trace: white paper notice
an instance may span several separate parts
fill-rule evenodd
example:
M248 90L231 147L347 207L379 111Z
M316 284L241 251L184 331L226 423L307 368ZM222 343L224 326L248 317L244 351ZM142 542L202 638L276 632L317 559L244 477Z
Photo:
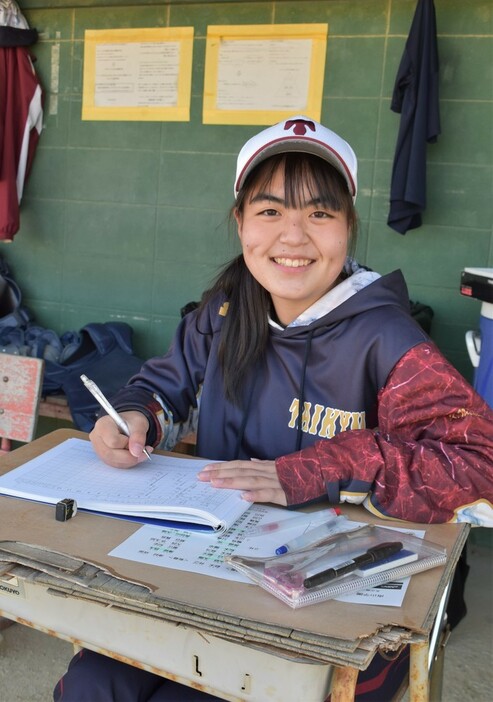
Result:
M96 45L95 67L95 85L94 106L99 107L175 107L178 102L178 83L180 60L180 42L129 42L127 43L102 43Z
M217 109L228 110L290 110L294 112L302 112L307 107L312 47L312 40L251 40L239 41L221 40L219 51L217 93Z
M252 581L224 563L224 558L235 553L256 557L273 556L277 547L320 523L315 517L305 513L306 521L302 526L297 519L293 526L256 536L250 537L249 532L264 524L270 524L273 520L280 522L296 517L301 513L277 508L266 505L254 504L239 518L229 530L219 535L211 535L190 531L152 526L143 526L121 544L111 551L109 555L129 560L213 576L245 583Z
M250 584L251 580L224 563L224 557L235 554L260 558L273 555L278 546L303 533L317 524L306 513L306 523L302 527L296 519L292 527L249 538L248 533L257 527L270 523L274 520L288 520L302 513L271 507L267 505L254 504L229 530L220 535L211 535L190 531L152 526L143 526L121 544L111 551L108 555L128 560L207 575ZM411 578L405 578L399 581L390 582L361 592L335 598L339 601L356 604L394 606L401 606ZM425 532L401 529L422 538Z

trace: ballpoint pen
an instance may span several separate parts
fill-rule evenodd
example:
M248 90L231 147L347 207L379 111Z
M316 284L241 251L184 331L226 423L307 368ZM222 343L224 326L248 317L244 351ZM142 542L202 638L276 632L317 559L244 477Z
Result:
M402 550L403 546L402 542L385 542L369 549L364 553L356 557L337 566L326 569L311 576L305 579L303 583L304 587L308 589L327 583L334 579L355 571L363 565L380 561Z
M89 379L86 375L82 374L80 377L85 386L98 402L101 406L114 421L121 432L123 434L128 437L130 436L130 431L128 426L124 419L119 414L107 399L95 382ZM143 453L147 456L148 460L151 460L150 455L144 446Z
M290 529L295 526L309 526L312 528L336 515L342 514L340 508L328 508L326 509L307 513L297 513L293 516L269 522L249 529L245 532L245 536L252 537Z
M275 551L276 555L280 555L315 544L328 535L334 532L333 526L334 522L342 512L339 508L334 508L331 515L327 515L326 520L324 523L318 525L279 547Z

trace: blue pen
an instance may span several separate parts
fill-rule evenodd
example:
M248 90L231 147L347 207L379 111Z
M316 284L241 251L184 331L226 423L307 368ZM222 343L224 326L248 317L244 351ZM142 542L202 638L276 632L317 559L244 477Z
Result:
M292 551L301 549L316 544L316 543L332 533L334 528L334 523L338 518L340 514L335 514L335 515L322 524L289 541L275 550L276 555L281 555Z

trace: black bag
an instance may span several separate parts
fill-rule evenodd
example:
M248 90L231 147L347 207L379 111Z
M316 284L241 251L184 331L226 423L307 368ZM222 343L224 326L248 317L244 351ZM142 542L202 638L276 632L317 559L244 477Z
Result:
M0 332L27 324L31 318L29 311L21 305L22 299L21 290L11 276L8 266L4 259L0 255Z
M434 312L431 307L416 301L417 302L410 301L410 307L411 315L415 320L423 329L428 335L431 333L431 325L434 314Z

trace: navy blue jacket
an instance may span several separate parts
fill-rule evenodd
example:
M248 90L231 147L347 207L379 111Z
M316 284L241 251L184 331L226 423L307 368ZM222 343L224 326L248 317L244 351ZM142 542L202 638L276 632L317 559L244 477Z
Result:
M245 458L273 459L311 445L320 438L331 438L343 430L375 427L377 420L377 397L394 365L409 349L428 338L410 315L407 289L401 273L397 271L378 279L308 326L289 327L282 330L270 326L270 338L264 362L253 371L246 385L242 408L225 401L222 376L217 354L223 319L223 299L213 300L205 309L187 314L178 328L170 349L166 355L149 360L113 400L118 410L138 409L148 415L152 427L147 440L153 445L163 437L166 448L171 448L177 437L176 426L183 425L188 432L190 416L198 416L197 437L197 455L218 460ZM156 433L156 397L164 408L164 437ZM174 438L166 443L166 433ZM304 409L300 422L300 405Z
M423 212L426 206L426 159L427 143L435 142L440 132L439 97L438 89L439 69L435 11L433 0L419 0L396 78L391 105L393 112L401 113L401 117L395 153L392 174L388 225L403 235L409 230L421 226Z

